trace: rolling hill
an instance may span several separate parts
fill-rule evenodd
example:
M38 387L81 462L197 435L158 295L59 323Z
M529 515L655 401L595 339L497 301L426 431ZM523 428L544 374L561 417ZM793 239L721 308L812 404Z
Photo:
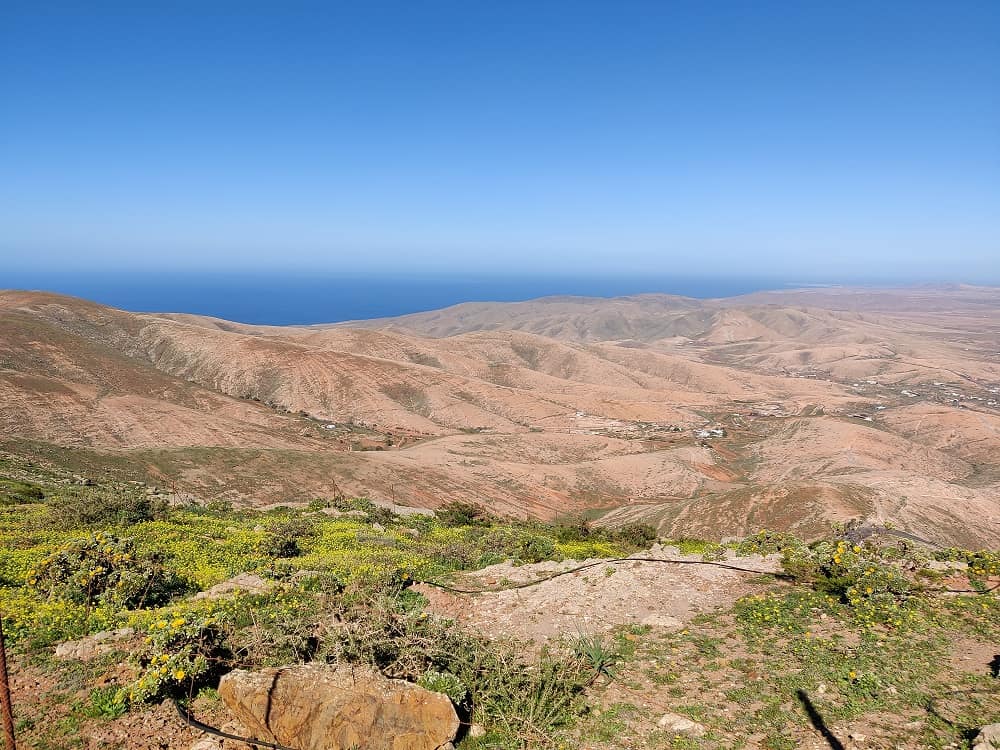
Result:
M1000 537L1000 289L957 287L890 290L792 290L715 301L651 295L613 299L549 298L521 303L473 303L399 318L310 327L252 326L184 314L140 314L41 292L0 291L0 425L3 450L65 465L85 475L105 472L166 487L177 494L265 505L344 492L430 508L451 500L478 501L506 514L552 518L604 514L605 522L651 521L673 535L730 536L767 526L817 534L832 521L864 516L890 520L943 543L996 544Z

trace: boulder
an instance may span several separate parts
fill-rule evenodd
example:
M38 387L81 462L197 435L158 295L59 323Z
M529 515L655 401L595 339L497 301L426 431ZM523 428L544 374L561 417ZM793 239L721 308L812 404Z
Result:
M992 750L992 748L1000 747L1000 722L994 724L986 725L981 728L975 738L973 746L973 750Z
M275 584L251 573L241 573L233 577L195 595L192 599L213 599L222 597L236 592L265 593L271 589Z
M58 659L73 659L83 661L87 661L103 654L108 653L116 648L115 644L132 638L136 632L131 628L121 628L116 630L102 631L75 641L69 641L58 644L55 648L54 656Z
M370 669L347 665L305 664L253 672L238 670L226 674L220 682L219 693L226 706L255 737L300 750L344 750L361 747L371 750L438 750L453 740L459 728L459 720L449 697L400 680L390 680Z

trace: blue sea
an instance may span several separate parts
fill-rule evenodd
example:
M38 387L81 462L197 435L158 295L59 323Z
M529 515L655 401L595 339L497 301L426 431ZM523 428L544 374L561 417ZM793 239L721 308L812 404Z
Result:
M0 288L44 290L77 296L130 311L151 312L181 312L207 315L245 323L280 325L325 323L390 316L430 310L470 301L518 301L553 295L572 295L608 297L646 293L666 293L701 298L723 297L790 286L776 279L651 277L443 276L401 276L349 274L290 274L154 273L84 274L0 271Z

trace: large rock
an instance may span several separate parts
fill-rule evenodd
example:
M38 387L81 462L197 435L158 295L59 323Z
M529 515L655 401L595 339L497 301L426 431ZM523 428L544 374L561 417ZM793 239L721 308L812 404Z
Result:
M976 737L973 746L973 750L991 750L996 747L1000 747L1000 723L983 726Z
M369 750L437 750L454 739L459 727L458 717L448 697L403 681L388 679L369 669L344 665L305 664L253 672L238 670L226 674L220 682L219 693L225 704L255 737L301 750L346 750L360 747Z

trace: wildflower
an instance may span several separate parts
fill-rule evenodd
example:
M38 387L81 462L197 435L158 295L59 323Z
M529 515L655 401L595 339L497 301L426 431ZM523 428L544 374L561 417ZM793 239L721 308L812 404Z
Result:
M174 678L177 680L183 680L186 674L184 670L183 669L179 669L174 672Z

